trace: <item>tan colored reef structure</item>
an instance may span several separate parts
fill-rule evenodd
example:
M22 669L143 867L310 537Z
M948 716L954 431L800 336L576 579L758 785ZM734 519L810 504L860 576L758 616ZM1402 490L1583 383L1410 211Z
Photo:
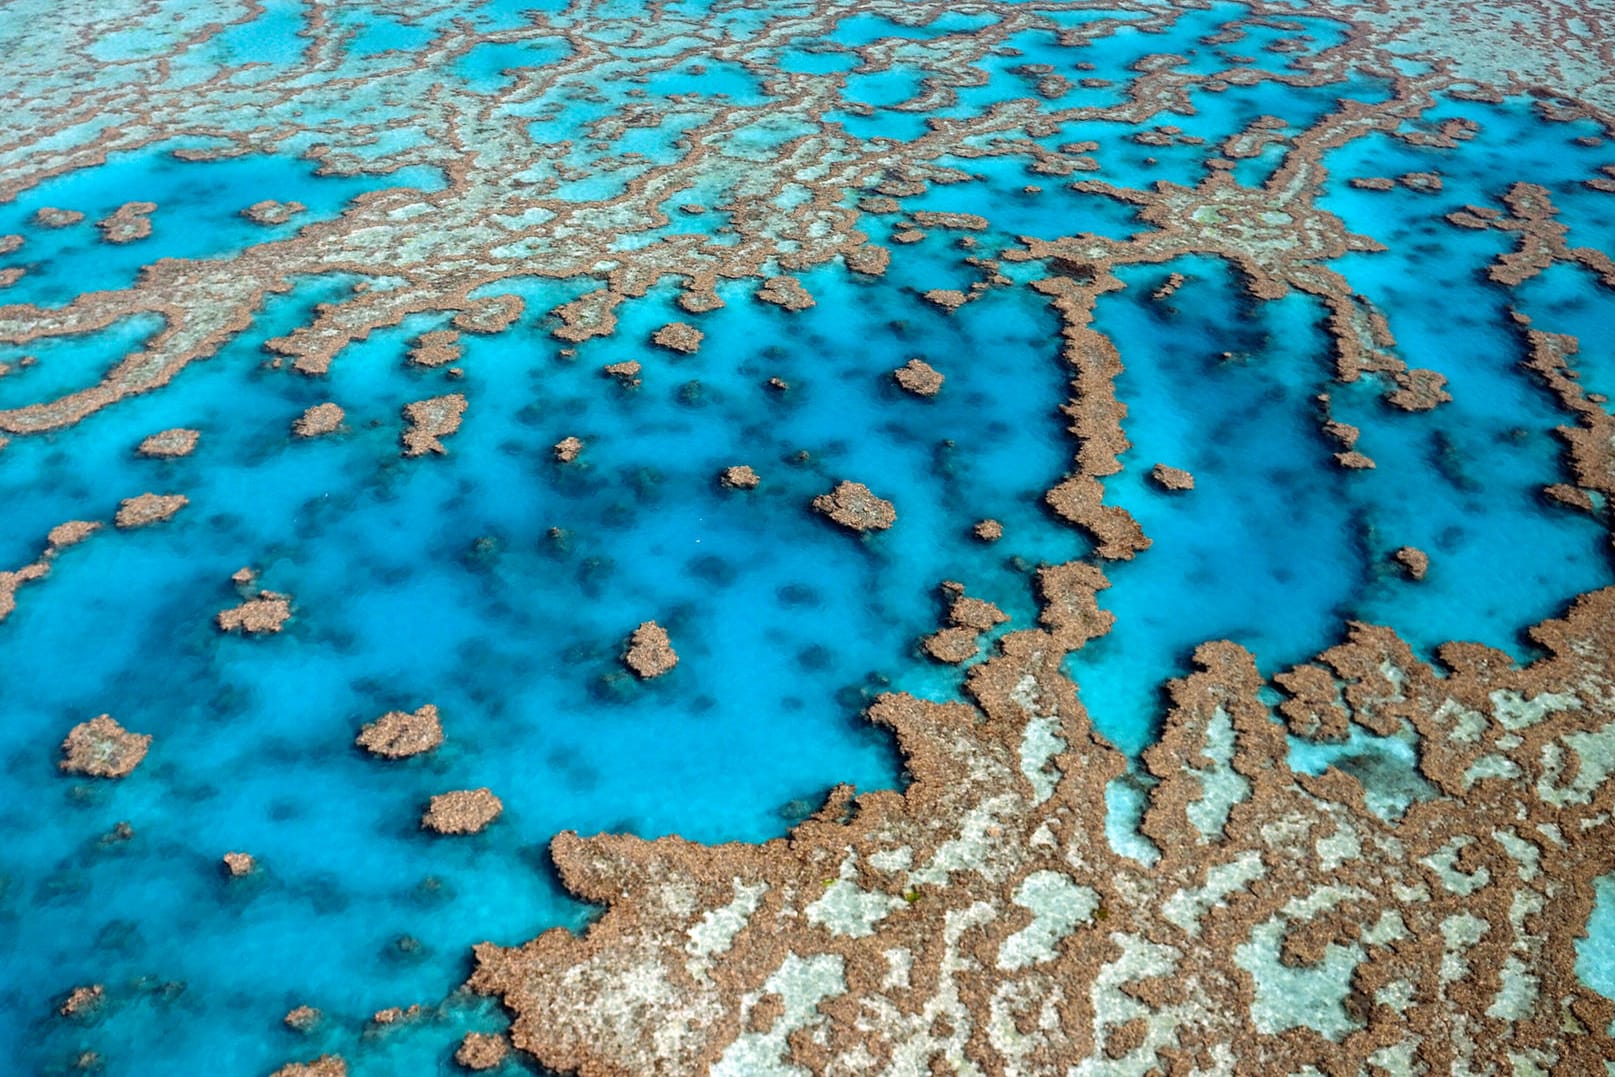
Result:
M341 427L345 417L344 409L333 402L325 402L309 407L293 424L293 433L300 438L312 438L335 432Z
M756 488L760 483L760 478L756 471L749 465L733 465L720 472L719 481L724 488L747 490Z
M251 854L235 851L225 853L221 860L221 866L228 876L234 878L243 878L254 874L258 869L257 861Z
M371 754L386 759L401 759L429 752L443 744L443 734L438 708L432 704L425 704L413 712L390 711L374 721L365 724L356 738L356 744Z
M198 430L183 428L174 428L153 434L142 441L137 449L138 454L145 457L162 458L170 458L188 456L194 450L199 440L200 434Z
M1591 879L1608 868L1603 832L1615 808L1615 754L1605 745L1615 724L1615 589L1593 593L1532 633L1549 656L1521 670L1488 648L1455 644L1441 650L1442 676L1387 630L1361 626L1318 667L1337 690L1319 706L1334 725L1411 731L1432 793L1395 818L1374 812L1357 780L1334 768L1317 777L1292 770L1283 731L1256 694L1264 682L1248 653L1226 641L1201 646L1193 675L1171 683L1172 706L1160 742L1144 756L1154 784L1139 829L1153 850L1148 864L1117 852L1106 838L1107 787L1127 761L1095 735L1059 660L1109 626L1093 602L1097 571L1080 564L1044 572L1045 628L1009 634L965 682L973 703L929 703L902 694L881 697L868 716L895 733L914 781L903 793L835 791L816 817L766 845L701 846L675 838L558 835L551 849L568 889L608 910L581 938L558 928L521 947L479 946L472 988L500 996L514 1015L513 1042L549 1067L586 1074L921 1072L950 1060L1001 1073L1104 1072L1232 1072L1507 1071L1593 1072L1615 1049L1607 1032L1615 1007L1575 977L1573 939L1591 909Z
M641 679L653 679L669 672L679 663L679 658L672 646L670 637L665 628L653 620L641 623L630 636L624 650L623 661L632 672Z
M62 757L58 767L66 773L109 779L123 778L132 772L146 756L153 739L152 735L134 733L125 729L108 714L102 714L74 727L61 745Z
M797 275L838 262L858 277L888 273L895 244L970 248L977 281L925 280L922 317L960 321L1014 262L1059 315L1074 457L1045 504L1090 537L1100 561L1143 555L1150 538L1103 483L1131 464L1115 382L1123 357L1093 323L1096 299L1123 286L1117 268L1206 255L1234 265L1254 302L1303 293L1325 308L1337 381L1368 380L1392 407L1423 412L1449 399L1441 374L1409 367L1382 312L1330 263L1381 248L1326 210L1328 151L1376 135L1427 148L1459 148L1476 123L1427 115L1437 103L1529 94L1542 121L1589 120L1615 135L1615 19L1603 4L1254 3L1198 62L1145 54L1117 87L1080 61L1068 72L1016 63L1025 92L982 111L951 107L1028 33L1080 47L1118 32L1149 36L1199 8L1116 0L1089 21L1086 4L983 3L963 33L932 25L946 5L812 2L779 12L760 39L709 33L670 4L627 30L646 71L715 60L742 66L766 85L764 105L640 99L606 111L563 145L531 137L532 105L555 93L607 99L592 83L624 41L590 36L591 1L494 31L464 19L413 54L383 54L366 79L348 82L339 49L316 47L343 22L338 0L306 0L310 45L275 78L167 85L174 55L199 56L256 8L226 0L164 29L167 46L108 65L95 58L96 40L148 29L157 7L106 5L72 19L19 20L9 62L30 95L14 102L18 132L0 151L0 198L139 149L183 141L186 161L302 148L328 175L439 167L441 191L381 186L328 219L225 257L154 261L131 283L54 306L0 305L0 344L22 349L154 315L162 326L86 385L0 411L0 438L44 436L170 381L239 338L272 297L337 273L355 283L266 347L270 369L325 376L350 345L417 315L452 319L444 335L503 332L525 315L510 279L587 280L590 292L530 316L564 346L612 335L623 307L671 279L691 320L663 326L652 342L684 356L703 347L701 320L732 281L789 311L812 304ZM1611 1005L1575 980L1573 939L1587 921L1591 876L1607 868L1611 804L1612 592L1585 595L1535 634L1547 657L1522 670L1486 649L1453 643L1428 667L1388 630L1359 625L1316 662L1272 675L1289 733L1336 742L1357 731L1411 738L1428 794L1387 815L1344 769L1295 773L1250 656L1225 641L1200 646L1140 777L1095 734L1060 660L1110 628L1097 566L1078 562L1039 569L1040 627L1007 633L967 676L968 703L882 696L868 714L895 733L915 781L901 793L836 791L816 817L763 847L560 835L552 848L566 885L608 910L583 938L553 931L520 948L479 947L472 986L500 996L515 1016L511 1043L550 1065L587 1074L833 1072L1139 1073L1594 1073L1611 1054ZM1199 180L1128 188L1097 180L1112 145L1049 142L1066 125L1122 125L1129 145L1180 147L1197 142L1160 113L1192 114L1205 94L1275 85L1325 89L1366 71L1389 92L1335 105L1303 131L1265 115L1222 142ZM1026 198L1064 183L1135 211L1138 234L1002 237L992 217L920 210L904 201L976 179L969 160L1027 167ZM923 69L921 89L895 109L925 120L913 140L861 139L836 121L845 80L784 71L774 57L863 14L925 31L920 42L883 34L851 51L859 73ZM1615 489L1615 417L1577 383L1576 340L1521 325L1528 368L1572 419L1560 430L1570 482L1542 481L1557 506L1598 514ZM1615 287L1607 252L1571 246L1546 188L1519 183L1495 206L1464 206L1448 223L1502 233L1511 248L1489 271L1504 290L1568 262ZM479 46L565 42L568 54L473 103L442 89L444 68ZM403 454L444 453L468 403L456 393L407 405ZM843 483L814 507L854 531L890 527L896 510L859 483ZM484 788L435 797L423 825L462 834L484 826L503 806ZM64 547L98 525L62 524L36 562L0 574L0 620ZM1150 782L1132 856L1110 845L1111 789ZM378 88L374 124L309 124L334 93ZM1375 468L1357 429L1331 418L1325 398L1319 427L1341 469ZM618 144L671 118L689 122L675 153L656 160ZM108 243L149 236L153 203L130 203L98 224ZM119 528L167 520L186 499L146 493L118 510ZM1247 27L1282 30L1283 67L1232 56ZM968 606L943 652L979 658L984 609ZM1356 180L1362 190L1440 190L1434 171ZM1300 15L1346 24L1344 44L1309 51ZM579 202L557 192L596 174L622 180L619 193ZM304 438L340 429L342 409L322 403L295 424ZM327 1054L279 1074L332 1077L347 1067ZM79 226L78 210L39 210L38 227ZM695 194L709 176L736 176L726 195ZM797 133L758 148L760 120ZM293 204L248 207L271 225ZM984 519L974 533L993 542L1004 529ZM1156 290L1164 312L1183 279Z
M444 454L448 451L440 440L457 432L468 405L464 394L456 393L421 400L406 405L402 411L407 425L402 435L403 455L407 457L423 456L429 453Z
M915 357L893 372L893 378L902 389L919 396L928 397L936 395L941 389L946 377L921 358Z
M148 492L125 500L121 503L115 517L115 525L121 529L134 529L165 521L171 518L189 503L189 498L182 494L160 495Z
M239 605L217 612L215 619L218 628L223 632L247 635L265 635L279 633L293 614L291 595L267 590L259 590L256 595L248 598Z
M858 532L888 529L896 522L897 514L893 504L877 495L861 482L843 481L828 493L818 495L810 502L813 510L845 528Z
M503 813L503 803L488 787L475 789L451 791L431 797L427 809L421 819L421 828L445 835L465 835L480 832Z

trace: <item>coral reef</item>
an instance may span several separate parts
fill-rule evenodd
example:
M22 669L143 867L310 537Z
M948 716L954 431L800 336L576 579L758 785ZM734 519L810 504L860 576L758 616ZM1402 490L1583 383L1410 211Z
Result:
M760 482L760 478L754 469L748 465L735 465L727 468L719 475L719 482L723 487L734 489L752 489L758 486Z
M391 711L372 722L364 724L356 739L357 745L373 755L389 759L405 758L431 751L442 743L443 736L438 709L434 704L425 704L413 712Z
M1193 490L1195 483L1193 475L1187 471L1158 462L1152 469L1151 478L1155 484L1167 491L1179 492Z
M456 835L477 833L499 817L503 810L503 803L488 787L454 791L432 796L421 820L422 828L441 834Z
M509 1054L510 1048L508 1040L501 1034L480 1033L472 1032L465 1037L455 1052L455 1062L464 1068L475 1071L492 1069L501 1065Z
M160 495L148 492L122 501L113 521L119 529L133 529L168 520L190 503L185 495Z
M257 594L238 605L218 612L215 619L218 628L224 632L250 635L279 633L292 615L291 595L261 589Z
M91 1015L103 1005L105 1000L105 987L100 984L74 987L57 1010L60 1015L66 1017L85 1017Z
M1403 568L1410 579L1417 581L1424 579L1430 566L1430 558L1423 550L1410 546L1404 546L1394 551L1393 557Z
M345 417L345 412L340 406L332 402L325 402L309 407L293 424L293 433L300 438L311 438L331 433L339 429Z
M764 846L560 834L551 849L568 889L608 910L582 937L557 928L520 947L478 946L471 988L499 996L514 1015L513 1043L551 1069L592 1073L755 1072L795 1066L818 1072L921 1071L945 1058L989 1072L1052 1072L1052 1065L1138 1073L1175 1066L1217 1069L1227 1045L1238 1044L1240 1072L1503 1069L1526 1057L1559 1072L1591 1072L1615 1047L1607 1032L1615 1007L1575 978L1573 937L1591 907L1591 878L1608 867L1593 823L1615 809L1615 788L1601 744L1611 720L1601 701L1615 685L1615 589L1593 593L1532 633L1548 656L1523 669L1474 644L1444 646L1440 675L1387 630L1356 625L1348 642L1323 656L1338 690L1324 708L1373 732L1410 725L1435 794L1392 818L1371 809L1358 782L1337 769L1316 777L1290 769L1284 736L1258 695L1264 683L1248 653L1225 641L1200 646L1192 675L1173 682L1166 728L1144 763L1155 780L1140 829L1156 851L1150 864L1116 852L1104 836L1107 784L1127 770L1124 758L1095 736L1059 660L1108 625L1090 620L1097 570L1079 563L1044 572L1047 628L1009 634L966 681L974 705L883 695L868 716L896 733L913 780L903 793L834 791L815 817Z
M922 359L916 357L911 359L903 366L893 371L893 378L903 389L916 395L927 397L935 395L942 387L945 377L933 367Z
M569 435L554 445L552 451L555 459L561 463L570 463L576 460L581 454L585 443L578 437Z
M58 766L63 772L103 778L122 778L132 772L145 757L153 740L152 735L129 732L106 713L74 726L61 745L63 757Z
M811 503L813 509L841 526L857 532L889 529L896 522L897 514L892 503L877 496L863 483L852 481L841 481L831 492L816 496Z
M137 448L138 455L148 457L167 458L188 456L195 449L200 435L198 430L182 428L173 428L156 433L143 440Z
M684 322L674 322L660 328L653 334L652 341L658 346L681 353L690 354L698 350L705 335L701 331Z
M227 852L222 858L222 866L227 875L233 878L240 878L249 876L255 872L258 867L256 859L250 854L239 852Z
M653 620L641 623L630 636L625 647L623 661L634 674L642 679L649 679L661 676L675 667L679 660L666 630Z
M282 1020L285 1025L294 1031L306 1033L314 1029L320 1022L323 1016L320 1010L306 1005L299 1005L288 1012Z
M467 404L466 396L456 393L431 398L407 404L402 411L408 425L402 434L403 456L413 457L432 453L443 454L447 451L440 439L458 432Z
M327 1054L307 1063L290 1063L275 1071L270 1077L347 1077L348 1070L345 1060L337 1055Z

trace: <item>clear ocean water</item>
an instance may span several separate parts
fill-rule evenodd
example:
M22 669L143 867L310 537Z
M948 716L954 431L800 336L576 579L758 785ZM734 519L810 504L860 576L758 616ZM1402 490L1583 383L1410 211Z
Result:
M453 996L479 940L513 943L590 916L552 877L545 844L563 828L752 842L781 834L835 783L894 788L904 779L891 741L859 718L865 701L891 687L948 699L962 674L924 659L915 641L939 625L941 581L957 579L1028 627L1036 619L1030 569L1090 552L1041 502L1071 462L1056 318L1028 285L1040 266L1006 266L1014 281L949 315L918 295L977 279L955 234L939 230L897 252L878 280L831 265L799 274L818 305L792 314L753 299L753 282L720 284L724 308L691 319L670 282L620 309L617 333L564 351L544 313L591 285L518 277L497 290L524 297L526 314L502 335L464 338L463 379L406 364L408 343L449 316L420 314L345 349L321 379L267 367L264 346L352 288L352 277L309 278L270 300L238 338L161 389L0 451L0 567L32 561L50 527L70 518L110 519L120 500L148 490L191 498L170 523L96 535L22 590L0 637L0 1037L19 1072L65 1072L86 1049L103 1055L107 1074L265 1073L286 1060L339 1050L356 1074L447 1073L460 1035L504 1023L491 1003ZM1094 323L1119 346L1130 449L1107 497L1136 514L1155 544L1131 563L1106 565L1117 628L1067 661L1100 731L1135 755L1156 736L1165 679L1185 673L1197 642L1234 638L1271 674L1331 645L1351 618L1393 625L1421 651L1459 637L1532 657L1520 632L1582 591L1615 582L1603 526L1537 496L1561 477L1554 403L1521 369L1504 293L1481 276L1507 237L1452 228L1441 217L1467 202L1496 202L1498 163L1553 190L1575 243L1615 247L1607 213L1581 185L1607 157L1572 141L1584 127L1540 124L1526 105L1441 101L1430 117L1471 116L1481 131L1459 151L1416 148L1374 135L1332 151L1326 208L1391 249L1334 263L1388 315L1403 357L1446 374L1454 402L1425 415L1389 410L1373 381L1338 387L1318 304L1303 296L1253 303L1227 265L1203 257L1123 270ZM363 191L444 183L424 164L383 176L326 176L292 153L189 163L165 143L36 185L0 207L0 231L29 237L0 263L28 270L0 299L57 306L88 290L124 287L156 258L215 258L337 216ZM1366 80L1315 87L1256 86L1194 96L1195 113L1158 116L1208 143L1159 149L1120 141L1116 124L1070 124L1042 142L1100 141L1097 177L1125 186L1197 181L1216 142L1264 113L1305 129L1343 96L1385 95ZM905 200L905 208L975 212L990 218L975 253L1083 230L1122 237L1141 227L1126 206L1035 174L1011 157L947 160L982 177ZM927 115L898 108L922 87L923 66L853 74L833 44L968 32L974 15L918 27L860 14L827 41L791 40L772 59L787 70L845 80L844 97L874 110L828 116L860 139L923 137ZM132 317L91 335L0 351L0 362L38 359L0 379L0 408L81 389L160 327ZM1562 266L1519 290L1538 328L1580 334L1585 384L1615 395L1615 293ZM1218 3L1159 35L1124 29L1081 50L1092 103L1118 100L1130 64L1153 52L1224 64L1201 40L1245 9ZM156 740L129 780L75 781L56 772L57 745L71 725L104 711ZM972 115L1029 93L1016 64L1074 65L1078 51L1028 31L1015 61L993 55L941 115ZM469 50L441 72L445 92L473 95L570 54L560 36ZM386 764L352 746L363 721L430 702L440 707L447 742L431 756ZM212 617L237 600L229 575L247 564L295 600L295 618L273 638L222 637ZM262 59L266 77L299 54L297 7L272 3L191 65ZM719 61L634 84L654 101L685 93L767 111L766 87L742 65ZM430 43L438 27L353 7L347 62L358 75ZM430 794L487 784L505 801L504 818L469 839L431 838L415 825ZM806 503L844 477L863 481L897 505L897 526L862 539L813 516ZM470 405L445 457L398 456L402 404L461 391ZM626 634L651 617L668 627L682 661L674 675L641 685L617 661ZM1313 395L1326 387L1378 469L1345 473L1318 431ZM602 76L603 100L523 107L538 141L616 107L625 85ZM93 222L132 198L158 203L151 239L119 247L99 243ZM1615 903L1606 885L1584 954L1588 982L1608 992ZM1346 177L1437 169L1442 193L1355 191ZM347 409L344 433L300 443L288 431L304 408L327 399ZM53 1008L74 984L104 982L111 1001L91 1024L62 1021ZM175 425L201 431L197 452L177 461L138 458L141 438ZM898 391L889 371L920 355L948 377L934 401ZM698 354L683 357L648 344L657 327L683 318L707 334ZM305 203L307 213L272 229L242 220L238 209L265 197ZM432 1019L376 1033L365 1024L377 1009L447 1000ZM527 8L566 24L560 3L480 7L482 28L518 27ZM1387 560L1404 543L1431 553L1430 578L1411 584ZM1157 461L1192 470L1196 491L1167 496L1146 478ZM675 122L633 134L646 158L681 152ZM307 1038L280 1024L296 1004L320 1007L327 1021ZM743 462L763 476L755 492L721 490L716 473ZM85 222L55 231L30 224L46 204L84 211ZM225 880L218 857L237 849L259 858L259 876ZM644 364L641 387L625 390L599 368L631 358ZM757 33L765 13L712 14L727 34ZM588 176L562 196L602 197L628 178ZM719 205L737 178L717 175L686 198ZM586 442L578 463L557 465L549 447L569 434ZM977 543L968 524L986 516L1005 523L1003 542ZM1250 184L1278 163L1273 149L1236 170ZM884 238L899 215L866 214L865 230ZM1169 300L1150 295L1175 270L1188 280ZM1316 22L1315 48L1339 39L1339 26ZM678 228L720 227L716 212ZM123 820L131 840L102 841Z

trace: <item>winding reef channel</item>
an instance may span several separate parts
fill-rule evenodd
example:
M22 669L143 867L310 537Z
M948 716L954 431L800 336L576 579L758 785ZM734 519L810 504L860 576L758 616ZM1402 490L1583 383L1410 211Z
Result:
M1615 1074L1615 2L1189 0L571 0L10 0L0 14L0 814L0 1036L19 1072L358 1074L1513 1074Z

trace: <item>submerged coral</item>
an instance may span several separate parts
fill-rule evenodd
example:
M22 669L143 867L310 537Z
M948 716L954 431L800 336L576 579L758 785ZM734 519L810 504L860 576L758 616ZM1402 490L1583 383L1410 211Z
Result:
M145 757L153 740L152 735L133 733L126 730L108 714L102 714L74 727L61 745L63 758L58 765L63 772L105 778L122 778L132 772Z
M883 530L891 527L897 519L897 513L892 503L876 495L863 483L852 481L841 481L831 492L816 496L811 503L813 509L838 524L853 531Z
M672 670L678 663L679 659L671 644L670 636L665 629L654 621L648 621L640 624L629 637L624 653L624 662L639 678L646 679L658 677Z
M431 797L428 807L421 819L421 827L446 835L469 834L479 832L496 819L503 812L503 803L488 787L474 789L453 791Z
M405 758L433 750L443 742L443 736L438 709L434 704L425 704L413 712L392 711L363 726L356 739L357 744L373 755L391 759Z
M559 835L551 849L568 889L608 910L584 936L556 929L521 947L479 946L472 988L499 996L515 1015L514 1044L551 1068L593 1073L758 1072L800 1066L815 1072L917 1070L945 1058L989 1072L1053 1072L1054 1064L1136 1072L1180 1064L1216 1069L1224 1045L1239 1044L1240 1072L1507 1069L1523 1058L1562 1072L1589 1072L1615 1049L1607 1032L1615 1007L1575 978L1573 939L1591 904L1591 877L1607 868L1596 826L1615 806L1604 743L1612 718L1603 700L1615 687L1615 589L1595 593L1532 633L1549 656L1522 669L1473 644L1443 647L1440 675L1387 630L1363 628L1327 658L1341 687L1339 719L1375 730L1411 726L1435 794L1393 819L1370 810L1358 781L1335 769L1317 777L1293 770L1251 655L1227 641L1201 646L1193 675L1172 683L1167 727L1144 761L1155 780L1140 829L1155 851L1149 864L1118 853L1105 837L1106 787L1127 761L1095 735L1059 660L1104 627L1070 630L1064 603L1092 606L1093 569L1079 564L1061 603L1045 607L1058 629L1015 632L966 681L975 705L884 695L868 715L897 734L913 781L903 793L835 791L816 817L766 845L701 846L675 838Z

